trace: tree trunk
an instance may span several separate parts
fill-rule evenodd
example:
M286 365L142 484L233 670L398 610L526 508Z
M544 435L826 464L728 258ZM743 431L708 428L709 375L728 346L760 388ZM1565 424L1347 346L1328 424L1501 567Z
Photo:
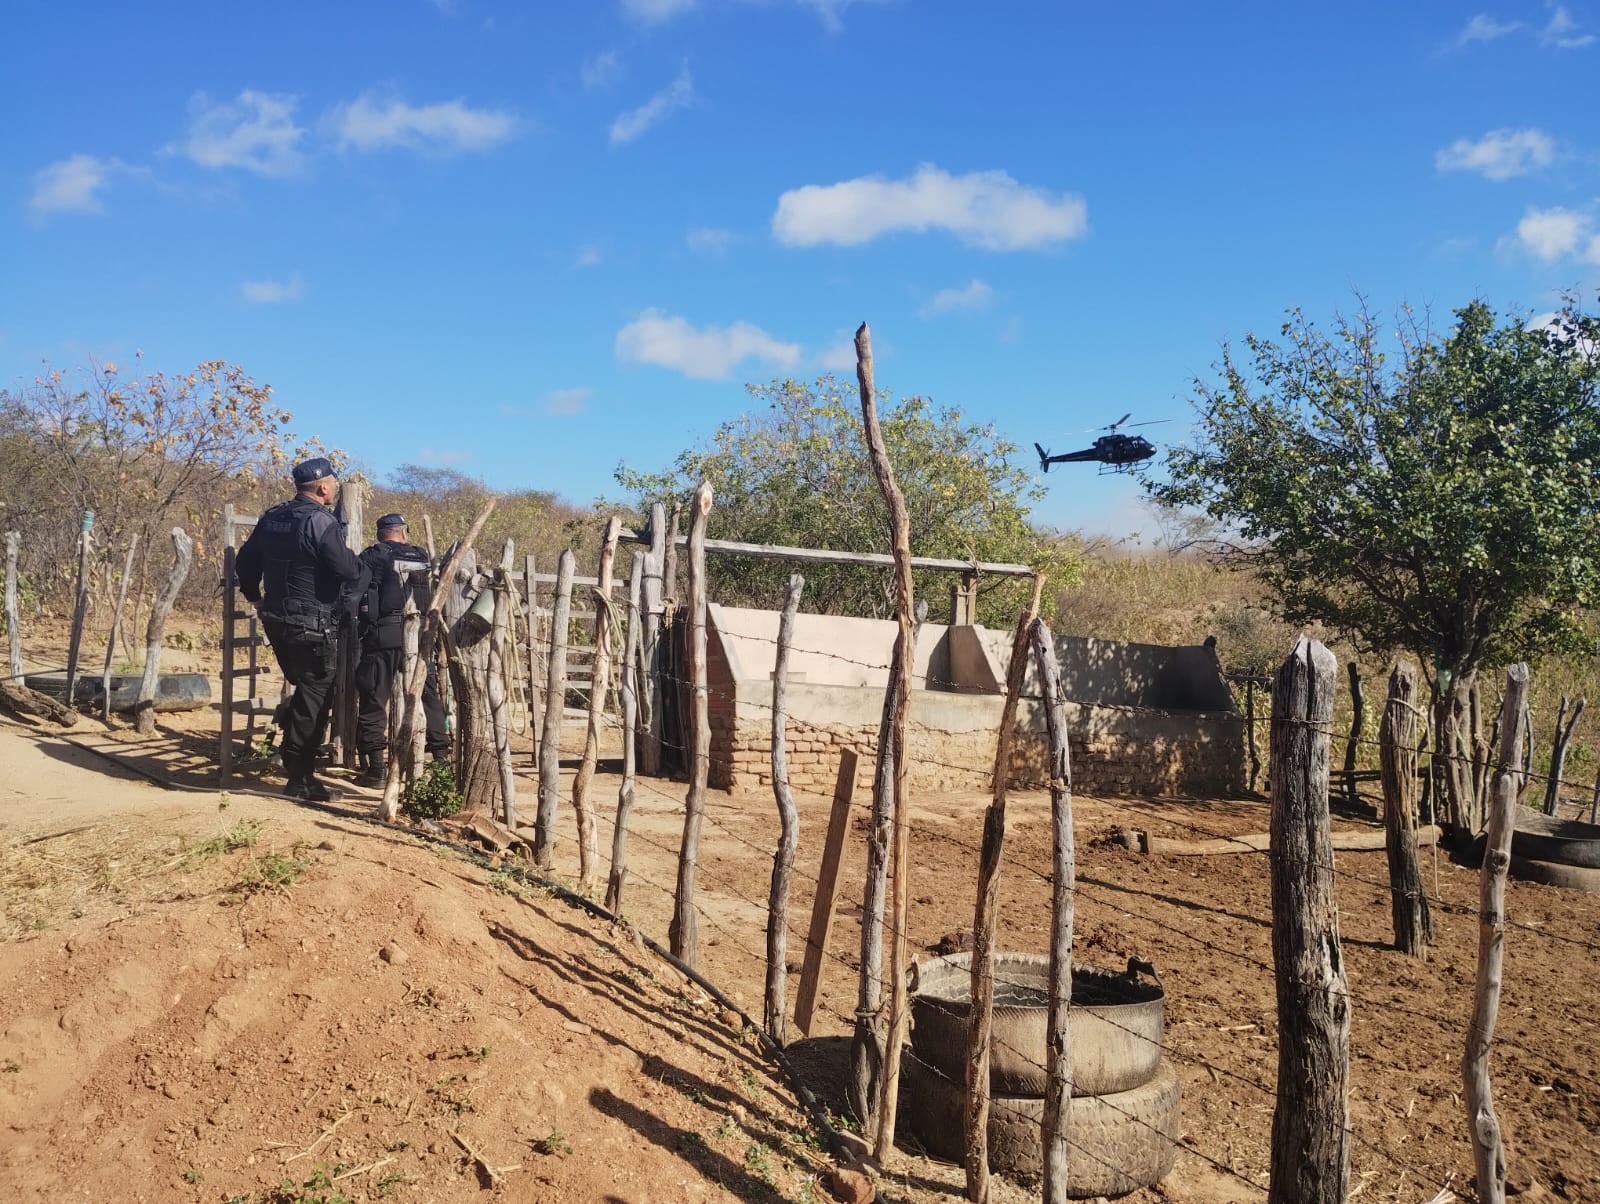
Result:
M638 711L641 647L641 605L646 557L636 555L633 559L630 578L626 636L619 680L623 749L623 773L613 830L612 856L604 907L614 913L619 912L626 875L626 845L628 828L635 792L635 778L639 738Z
M85 511L78 543L79 555L73 616L71 623L66 671L66 686L63 701L68 707L76 707L75 691L82 634L87 610L91 567L93 511ZM142 732L154 730L152 719L148 730L141 724L138 729Z
M773 699L771 719L771 758L772 782L780 823L780 840L774 855L769 897L767 933L767 968L763 1023L769 1036L781 1049L786 1043L786 938L791 874L799 840L799 820L788 778L786 739L786 689L795 618L805 580L799 573L790 577L780 621L773 678Z
M1436 687L1433 760L1435 780L1440 784L1440 797L1435 804L1442 821L1469 835L1476 833L1483 823L1482 800L1475 794L1473 769L1474 735L1471 729L1472 717L1471 695L1476 679L1476 672L1456 675Z
M1363 687L1357 663L1353 660L1347 664L1352 702L1352 718L1350 731L1345 750L1344 771L1346 801L1352 809L1360 806L1356 780L1357 755L1364 727L1365 711L1365 700Z
M1271 744L1272 783L1271 852L1272 933L1279 1032L1277 1099L1273 1120L1269 1204L1345 1204L1349 1178L1348 1107L1349 1002L1338 932L1328 805L1330 727L1337 670L1335 658L1322 644L1302 638L1279 672L1274 686Z
M690 754L689 783L672 921L668 929L672 954L693 968L697 959L697 918L694 900L699 846L708 777L710 740L707 669L708 600L705 561L706 524L713 502L712 486L703 480L694 492L689 539L689 683L691 695L687 746Z
M1526 741L1524 720L1529 671L1524 663L1508 669L1506 693L1503 702L1499 759L1492 790L1493 798L1480 881L1479 948L1473 1010L1462 1060L1465 1105L1475 1164L1477 1197L1484 1204L1505 1204L1507 1171L1501 1128L1494 1107L1487 1059L1496 1024L1503 967L1505 922L1504 897L1517 802L1522 749Z
M142 734L153 734L155 730L154 701L159 678L162 643L167 617L190 570L192 562L192 540L181 527L174 527L171 534L175 555L175 562L167 583L152 609L147 629L145 660L135 711L136 730Z
M1412 956L1423 957L1431 940L1431 918L1417 857L1417 813L1416 800L1423 714L1418 702L1418 674L1410 663L1400 662L1392 670L1380 735L1381 774L1385 803L1386 844L1396 948Z
M9 677L13 680L20 681L24 673L19 616L18 593L18 559L20 547L20 532L10 531L5 535L6 563L6 573L4 603L8 637L8 655Z
M347 610L335 615L339 638L337 649L337 675L333 693L330 730L340 764L352 770L358 766L358 748L359 700L355 680L361 652L355 616ZM364 507L368 484L360 477L354 476L342 484L336 506L336 514L341 524L345 544L353 554L359 555L365 545Z
M573 785L573 805L578 825L580 862L578 892L588 897L593 891L598 871L598 847L595 815L588 796L597 761L600 730L610 676L611 646L613 631L611 594L615 558L620 532L620 519L613 514L605 525L595 593L594 644L591 668L585 741L582 757Z
M1553 745L1550 770L1547 782L1543 810L1546 815L1556 815L1559 802L1566 755L1576 724L1586 707L1586 699L1578 698L1564 727L1561 719L1566 713L1568 698L1563 694L1553 737Z
M560 784L560 747L567 681L567 647L575 560L571 549L564 549L558 560L556 588L552 606L549 653L547 663L544 723L539 744L539 793L534 854L536 864L545 870L552 867Z
M1018 706L1029 657L1030 626L1037 610L1043 580L1036 577L1031 605L1019 614L1008 667L1006 695L997 736L991 802L985 814L974 921L966 1069L966 1102L964 1122L964 1157L968 1200L983 1204L989 1199L989 1173L987 1139L990 1104L990 1063L992 1027L994 944L1001 865L1005 834L1010 755Z

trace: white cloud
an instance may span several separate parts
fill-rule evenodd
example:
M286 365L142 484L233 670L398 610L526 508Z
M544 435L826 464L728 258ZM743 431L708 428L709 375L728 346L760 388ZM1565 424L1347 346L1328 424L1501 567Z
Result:
M513 137L518 123L514 115L504 110L472 109L459 99L416 107L396 97L383 98L370 92L332 111L330 117L339 148L372 151L394 147L442 153L487 150Z
M1454 44L1458 49L1475 42L1488 43L1513 33L1521 27L1519 22L1498 22L1486 14L1478 14L1472 17L1457 37Z
M1490 180L1503 180L1527 174L1549 165L1554 159L1555 143L1549 135L1537 129L1497 129L1478 140L1461 139L1435 153L1436 168L1440 171L1477 171Z
M200 166L212 168L236 167L271 176L290 175L302 165L300 146L305 130L293 122L298 100L293 96L246 90L241 92L236 103L214 103L203 93L196 94L189 103L190 120L186 138L165 148L167 153L182 153Z
M832 32L839 32L843 27L843 15L850 8L864 0L799 0L801 5L814 11L825 27Z
M641 24L649 25L665 23L698 7L698 0L621 0L621 6L625 16Z
M818 366L825 371L843 374L855 372L857 365L857 356L853 340L847 336L823 350L817 357Z
M608 87L618 79L621 73L621 62L617 53L611 49L594 55L585 60L580 69L580 79L585 90L593 91Z
M1596 41L1596 35L1583 33L1568 11L1563 5L1553 5L1550 19L1542 31L1540 37L1541 44L1562 49L1573 49L1589 46Z
M806 246L827 243L856 246L893 231L947 229L963 241L989 250L1015 250L1040 247L1083 236L1087 226L1086 204L1081 197L1025 187L1003 171L975 172L956 177L934 165L923 164L906 180L889 180L879 176L863 177L827 186L809 185L781 195L771 224L776 237L787 245Z
M585 244L579 248L575 257L574 266L581 268L596 267L604 261L604 250L596 244Z
M690 105L694 98L693 84L686 63L677 76L668 86L637 108L619 115L611 125L609 134L612 144L624 144L634 140L664 120L674 112Z
M572 388L553 390L545 396L542 407L544 414L552 416L575 416L583 412L592 393L592 389L588 387L576 387Z
M419 452L419 459L422 464L441 467L451 467L465 463L473 459L470 451L440 449L425 447Z
M1529 209L1518 225L1513 242L1541 261L1548 262L1571 256L1587 263L1600 265L1600 236L1591 215L1558 207L1544 210Z
M302 294L303 284L298 272L285 281L266 280L241 282L239 289L242 296L246 301L256 304L279 304L299 299Z
M689 249L696 254L723 255L740 238L735 232L726 229L709 227L697 227L689 231L686 236L686 242Z
M987 307L993 299L993 289L986 282L975 278L965 286L942 289L933 294L918 312L921 317L930 317L958 310L979 310Z
M61 213L93 214L103 212L104 208L99 195L109 184L113 175L129 169L117 159L102 159L86 154L75 154L45 167L34 174L34 190L29 206L37 219Z
M620 330L615 339L615 353L621 361L651 364L672 369L694 379L725 380L736 366L748 360L782 368L793 368L802 357L799 345L782 342L751 323L740 321L728 326L697 328L681 317L650 308Z

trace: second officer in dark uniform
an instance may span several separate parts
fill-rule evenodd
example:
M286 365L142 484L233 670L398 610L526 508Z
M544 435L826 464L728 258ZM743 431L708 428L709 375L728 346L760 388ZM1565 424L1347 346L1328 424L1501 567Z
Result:
M358 749L363 767L362 784L377 786L384 783L388 745L388 707L403 663L403 610L408 596L414 599L418 612L426 612L430 601L426 550L410 544L405 517L393 512L377 519L377 542L360 553L365 585L357 613L363 653L354 679L359 696ZM429 664L422 700L426 723L426 749L436 761L449 757L449 739L434 666ZM396 563L425 566L402 576L393 570Z
M345 543L340 526L330 509L340 489L331 461L318 457L296 465L292 474L297 490L295 498L266 510L237 555L236 566L240 592L257 608L283 675L296 689L279 716L283 731L282 758L288 775L287 796L308 801L327 801L336 796L314 778L314 762L326 735L337 665L337 614L361 575L360 563Z

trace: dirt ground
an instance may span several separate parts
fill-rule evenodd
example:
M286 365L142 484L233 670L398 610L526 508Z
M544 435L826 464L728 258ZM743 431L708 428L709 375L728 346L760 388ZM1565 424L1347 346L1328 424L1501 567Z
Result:
M353 792L347 820L236 789L224 802L211 784L211 717L195 716L141 745L118 733L74 736L194 791L160 791L63 742L0 729L0 897L7 954L0 976L0 1187L10 1199L258 1200L279 1183L336 1175L349 1199L465 1200L480 1190L452 1130L507 1173L504 1199L822 1199L821 1162L791 1095L741 1039L627 940L549 898L507 892L507 877L357 821L368 795ZM1102 837L1126 826L1178 837L1266 830L1262 803L1077 799L1077 960L1119 969L1131 954L1155 961L1167 991L1167 1053L1182 1077L1184 1147L1168 1180L1127 1200L1203 1204L1260 1198L1267 1178L1277 1040L1266 857L1147 858L1107 846ZM1382 852L1338 855L1338 896L1351 1002L1352 1199L1426 1202L1446 1187L1472 1198L1459 1068L1475 967L1477 875L1440 857L1426 860L1436 945L1425 963L1392 952ZM1515 1183L1566 1200L1600 1200L1600 1082L1593 1002L1600 990L1600 897L1512 882L1505 985L1491 1071ZM771 798L711 792L699 870L701 968L748 1007L760 1009L767 890L778 822ZM919 950L971 925L983 796L916 798L910 938ZM831 1109L843 1113L844 1044L853 1010L867 800L858 798L817 1023L793 1053ZM1047 798L1027 793L1012 798L1001 904L1001 948L1043 952L1048 932L1050 837ZM682 824L683 785L642 780L630 835L625 916L664 939ZM799 961L830 800L803 796L789 960ZM909 1154L879 1186L892 1200L960 1199L960 1168ZM282 890L253 880L271 852L310 866ZM608 859L618 777L602 761L600 847ZM576 877L575 829L564 792L557 877ZM197 853L244 820L261 824L254 848ZM518 743L519 784L529 810L535 789L526 743ZM378 951L393 942L406 960L385 964ZM570 775L579 733L570 728L565 751ZM1003 1184L999 1201L1034 1196Z

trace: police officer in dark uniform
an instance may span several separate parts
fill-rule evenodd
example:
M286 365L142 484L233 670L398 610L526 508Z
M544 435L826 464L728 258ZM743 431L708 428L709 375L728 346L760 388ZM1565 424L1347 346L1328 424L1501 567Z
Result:
M401 514L391 513L377 519L377 542L360 553L364 586L358 608L358 627L361 634L362 653L355 680L359 701L357 745L363 768L361 783L372 786L383 785L386 771L388 739L388 709L395 681L400 676L403 659L403 612L407 596L413 599L419 612L426 612L430 602L426 550L409 543L407 523ZM426 724L426 748L434 760L445 760L449 753L449 738L434 665L429 663L422 700ZM403 575L395 571L396 563L423 566Z
M314 763L325 737L336 673L339 612L350 605L349 594L360 578L360 562L345 544L341 528L330 508L340 488L329 459L318 457L297 464L292 473L297 492L294 499L266 510L235 558L240 591L257 609L283 674L295 688L286 708L280 708L283 762L288 775L287 796L308 801L328 801L337 796L314 779Z

